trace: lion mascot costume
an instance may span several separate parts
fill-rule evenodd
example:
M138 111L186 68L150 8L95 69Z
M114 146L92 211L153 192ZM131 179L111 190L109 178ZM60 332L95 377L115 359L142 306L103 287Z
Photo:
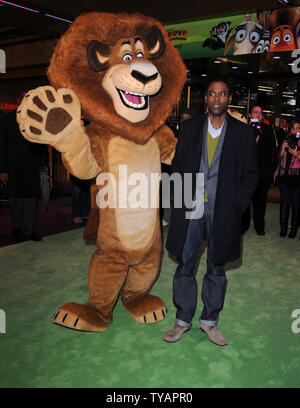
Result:
M51 86L44 86L28 92L17 112L17 118L21 131L25 138L32 142L49 144L62 153L63 164L69 172L80 179L96 178L98 206L100 213L97 237L97 248L91 259L88 276L89 296L86 304L67 303L57 309L52 319L55 324L82 331L104 331L112 320L112 312L119 295L126 310L140 323L152 323L163 320L166 314L166 304L158 297L149 294L159 274L162 255L162 245L159 212L159 183L151 183L151 175L161 173L161 162L171 164L177 140L165 123L168 115L177 102L186 79L186 69L178 52L169 39L166 30L157 20L138 14L116 14L92 12L79 16L57 44L47 72ZM148 202L137 206L133 190L137 188L137 175L142 175L140 182L148 186ZM81 115L91 123L84 128Z

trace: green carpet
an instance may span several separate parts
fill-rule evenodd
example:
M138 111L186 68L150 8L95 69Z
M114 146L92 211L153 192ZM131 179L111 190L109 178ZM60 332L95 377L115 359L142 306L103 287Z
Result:
M101 388L122 387L170 388L191 387L300 387L300 335L292 332L292 311L300 308L300 295L299 236L294 240L278 237L279 204L267 204L266 237L256 236L252 226L244 239L244 247L241 266L237 267L239 262L228 266L228 286L224 309L220 316L219 327L228 339L229 345L223 348L212 344L199 329L198 318L202 308L200 295L192 329L179 342L171 344L162 341L163 334L173 325L175 312L172 302L172 279L176 265L165 251L160 278L151 292L161 296L167 304L169 313L164 321L153 325L140 325L123 308L120 301L114 308L114 321L104 333L88 333L74 331L52 324L51 317L58 306L70 301L85 302L88 295L87 274L90 257L96 247L83 245L81 229L45 237L42 242L26 242L0 249L0 308L6 312L6 334L0 334L0 387L97 387ZM198 272L198 281L201 285L205 262L203 257Z

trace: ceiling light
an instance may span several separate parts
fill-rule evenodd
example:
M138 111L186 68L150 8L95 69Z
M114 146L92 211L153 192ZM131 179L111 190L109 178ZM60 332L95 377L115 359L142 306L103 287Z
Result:
M51 18L71 24L74 22L70 20L69 20L56 16L49 14L43 13L37 10L32 9L15 3L4 0L0 0L0 5L5 5L12 6L28 11L36 13L42 15L44 15Z
M273 91L273 89L274 88L270 87L260 85L259 84L258 89L271 90Z
M56 19L62 21L72 24L73 22L69 20L58 17L53 15L47 14L45 14L45 16Z
M39 11L26 7L13 3L8 1L0 0L1 3L13 6L19 8L29 11L37 13L41 13Z

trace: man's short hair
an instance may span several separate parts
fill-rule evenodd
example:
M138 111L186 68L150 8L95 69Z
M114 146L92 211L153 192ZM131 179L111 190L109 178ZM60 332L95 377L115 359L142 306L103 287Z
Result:
M205 94L207 94L209 86L213 83L216 82L221 82L225 83L228 89L230 95L231 93L231 87L230 83L226 77L222 76L213 76L215 77L211 77L207 82L205 88Z
M251 105L249 109L249 114L251 114L254 107L260 107L263 112L263 108L259 103L255 103Z
M291 122L291 119L286 117L285 117L281 119L283 120L281 121L285 120L288 124Z

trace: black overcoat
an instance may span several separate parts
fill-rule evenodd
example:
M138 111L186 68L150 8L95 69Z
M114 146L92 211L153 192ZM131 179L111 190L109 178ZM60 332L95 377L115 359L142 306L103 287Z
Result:
M29 198L38 197L40 193L40 169L42 157L47 156L47 146L30 142L24 139L19 129L16 119L16 110L2 116L0 124L0 173L8 173L7 193L9 198Z
M250 126L239 121L227 114L227 128L221 154L215 204L213 225L211 257L214 264L219 264L232 261L240 257L241 225L241 215L248 206L257 185L259 178L258 162L256 140L256 133ZM183 173L193 173L193 195L196 187L196 175L199 171L203 138L203 130L207 115L202 115L197 118L184 121L180 131L179 138L171 168L171 173L180 173L184 184ZM190 210L184 206L184 199L182 208L172 208L171 219L166 246L169 252L180 259L183 248L189 223L185 212Z

